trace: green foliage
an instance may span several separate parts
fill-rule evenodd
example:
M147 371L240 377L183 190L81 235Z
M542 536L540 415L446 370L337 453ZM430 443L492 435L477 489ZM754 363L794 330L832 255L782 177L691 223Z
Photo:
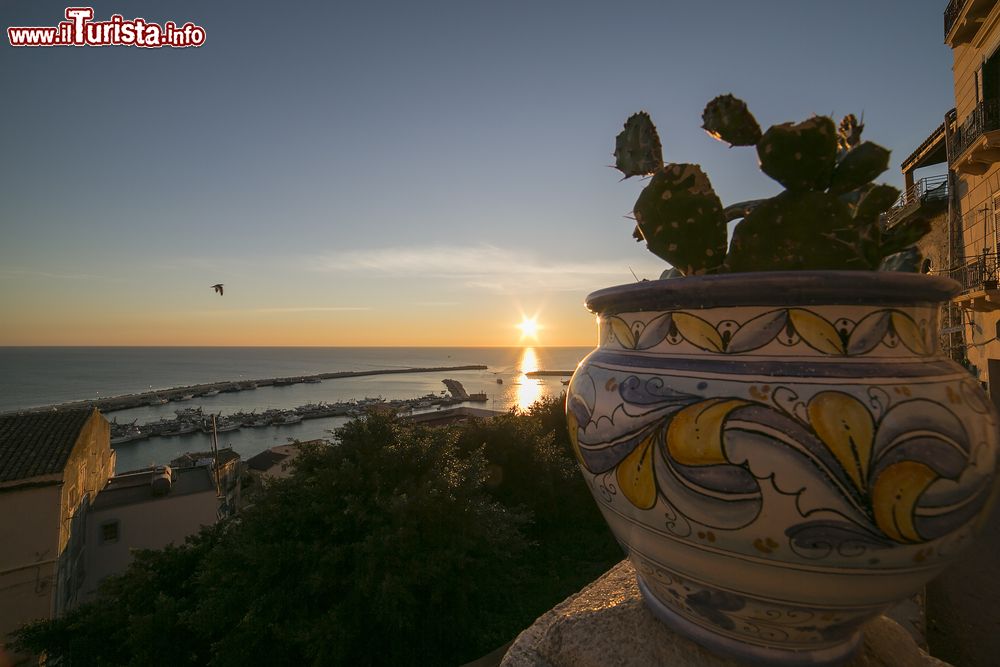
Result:
M653 174L633 208L637 224L633 236L646 241L648 249L671 264L682 276L737 271L845 269L866 270L892 267L899 270L912 266L916 251L908 251L907 261L884 259L911 248L929 229L923 221L883 232L879 219L898 197L898 189L870 183L888 167L889 151L873 143L860 141L864 125L848 114L837 127L829 117L815 116L802 122L777 124L761 134L759 125L743 101L727 94L711 100L703 112L703 128L712 136L731 145L755 146L762 171L786 188L774 198L737 203L724 208L698 165L686 164L657 165L660 153L658 136L655 160L640 151L640 136L657 136L647 113L633 115L615 144L619 167L627 176ZM730 246L726 248L726 223L739 218Z
M105 583L97 600L59 619L27 626L17 634L21 648L63 659L61 665L202 665L459 664L479 657L507 641L545 611L622 558L573 463L560 404L548 400L525 415L512 414L481 422L436 428L403 426L387 413L372 413L337 430L338 445L306 448L297 459L292 477L264 483L251 506L235 519L208 530L181 547L140 554L126 573Z
M220 528L205 529L181 547L170 546L162 551L138 551L125 577L112 577L101 584L99 601L74 609L61 618L27 625L18 632L17 639L22 649L67 658L66 664L102 667L115 665L198 664L199 657L207 654L207 644L195 633L191 633L184 619L194 610L198 592L195 575L203 558L219 540Z

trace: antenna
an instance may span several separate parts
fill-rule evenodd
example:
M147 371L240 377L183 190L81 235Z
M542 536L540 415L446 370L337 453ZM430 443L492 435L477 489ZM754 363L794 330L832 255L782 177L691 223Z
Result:
M632 269L631 266L628 266L629 269L636 281L637 282L641 282L641 281Z
M212 432L211 445L213 457L213 468L214 476L217 492L217 497L221 498L222 496L221 483L219 470L218 444L216 415L212 413Z

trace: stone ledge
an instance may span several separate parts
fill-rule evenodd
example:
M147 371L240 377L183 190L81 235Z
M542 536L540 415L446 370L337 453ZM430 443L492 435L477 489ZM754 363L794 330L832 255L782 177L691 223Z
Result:
M517 637L500 664L505 667L647 667L654 665L669 667L740 667L741 663L715 655L697 644L673 632L655 618L643 604L632 565L625 559L598 579L545 614ZM883 615L866 626L863 647L848 667L950 667L950 665L924 653L907 631Z

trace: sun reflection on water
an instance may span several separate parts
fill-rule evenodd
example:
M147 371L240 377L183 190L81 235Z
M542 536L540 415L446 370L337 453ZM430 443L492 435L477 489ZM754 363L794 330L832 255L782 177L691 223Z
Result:
M519 365L520 374L516 380L519 384L517 388L517 409L526 410L542 396L542 388L540 379L528 377L527 373L539 370L537 356L533 347L528 347L523 350Z

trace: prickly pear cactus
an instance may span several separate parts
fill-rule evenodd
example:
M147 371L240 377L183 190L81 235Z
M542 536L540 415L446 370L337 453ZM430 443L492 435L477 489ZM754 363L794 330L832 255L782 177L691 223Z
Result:
M815 116L798 124L788 123L773 126L766 131L756 146L762 171L789 190L824 190L829 184L836 165L837 147L836 128L830 118Z
M928 221L915 218L884 231L879 219L900 195L895 187L870 183L888 167L889 151L873 143L861 141L862 125L853 114L845 117L838 128L830 118L817 115L803 122L774 125L763 133L744 102L728 94L714 98L704 109L702 127L712 136L733 145L756 146L761 170L787 189L771 199L743 201L724 208L706 176L696 164L662 164L662 150L656 128L644 111L630 117L616 140L616 165L626 176L654 174L632 210L638 223L633 233L637 240L645 240L650 251L674 265L674 272L686 275L733 271L845 269L868 270L907 270L919 265L919 254L911 247L930 230ZM743 218L734 228L730 248L726 248L726 222Z
M707 176L696 164L670 164L658 171L640 195L633 211L638 227L650 251L669 262L686 276L715 272L721 267L726 251L726 223L721 202L712 187Z
M623 130L616 138L616 148L614 154L616 161L616 168L623 172L625 179L634 176L644 176L654 173L663 166L662 153L662 146L656 129L649 115L645 112L638 112L630 117L626 122Z
M830 181L830 192L836 194L842 194L863 186L888 169L889 150L866 140L848 151L837 164Z
M848 205L828 193L807 191L803 192L786 191L754 209L735 229L729 253L726 258L726 269L735 272L773 270L811 270L845 268L857 257L857 249L837 236L851 227L851 217Z
M703 113L703 129L716 139L726 142L733 146L752 146L757 144L761 137L761 130L755 118L749 111L745 102L731 95L721 95L709 102Z
M853 206L853 227L845 233L855 238L865 269L878 269L885 254L882 245L882 227L880 221L881 214L887 210L898 199L899 190L892 186L881 184L870 187L863 191L856 191L849 197L841 196L840 199L849 201L854 199L854 194L857 193L857 204Z

